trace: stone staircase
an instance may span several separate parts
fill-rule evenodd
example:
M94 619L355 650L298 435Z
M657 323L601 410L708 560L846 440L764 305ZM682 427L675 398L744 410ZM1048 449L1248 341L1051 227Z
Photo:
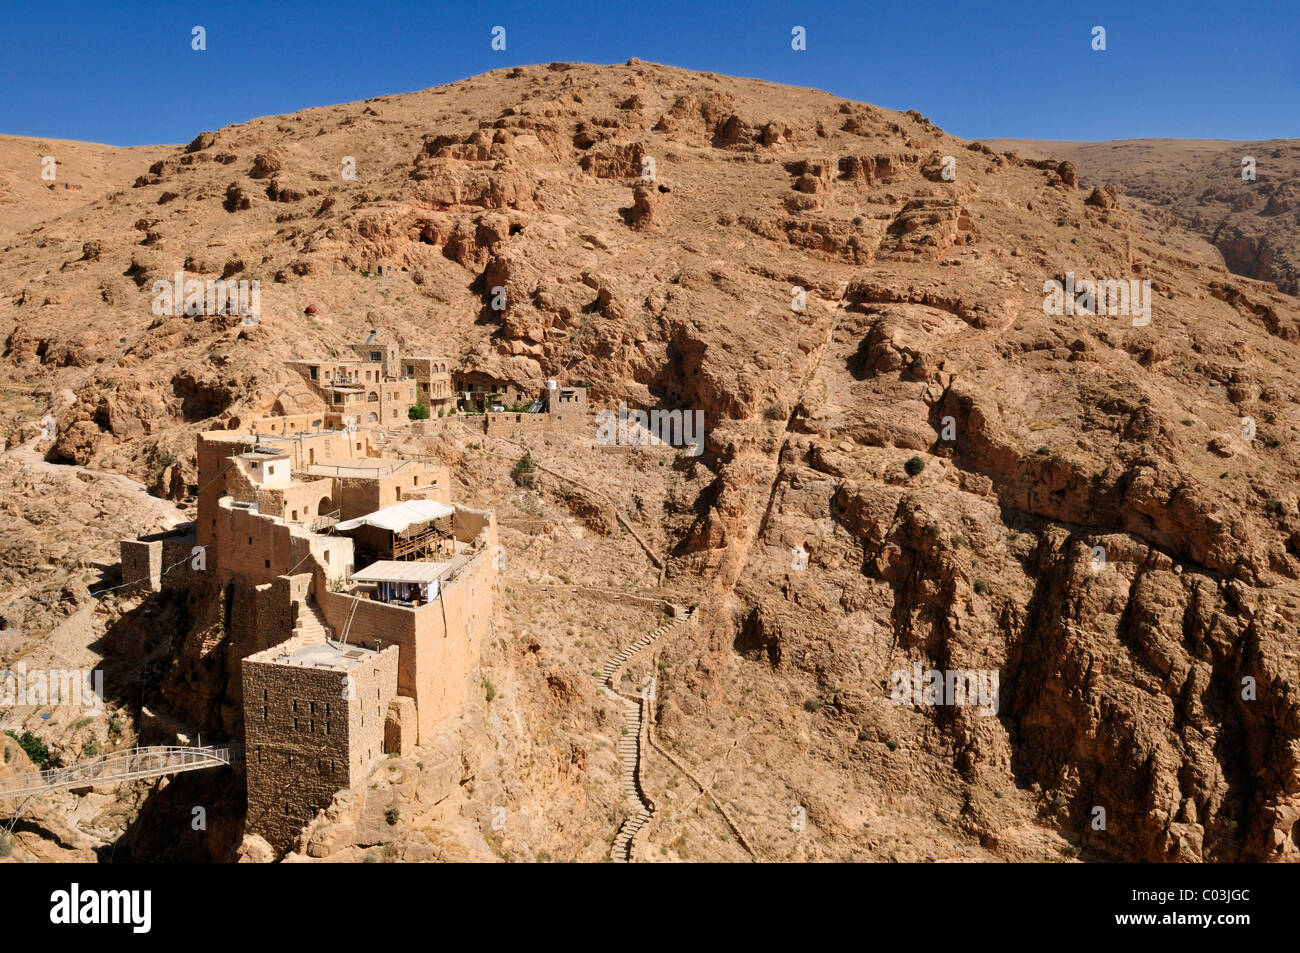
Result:
M624 730L618 746L619 758L622 766L621 777L621 788L629 800L637 805L637 810L620 825L611 848L610 857L613 862L630 862L633 858L633 841L637 834L652 817L655 807L644 795L639 782L640 758L642 735L642 702L624 699Z
M615 687L618 674L636 655L648 648L669 631L692 620L695 614L693 610L686 615L664 624L626 647L607 661L601 674L601 688L608 696L622 700L624 708L624 728L618 744L621 790L636 809L620 826L611 845L610 859L615 862L632 862L637 854L637 837L654 814L655 807L645 793L642 777L643 757L649 747L648 720L651 716L649 699L644 695L636 695L620 691Z
M611 688L616 688L614 680L616 675L632 658L651 645L664 634L674 628L685 623L690 620L692 613L660 626L651 633L625 647L622 651L609 659L605 664L601 677L601 683Z
M291 638L313 643L326 641L333 638L333 629L325 619L314 599L309 598L297 603L298 609L294 627L291 633Z

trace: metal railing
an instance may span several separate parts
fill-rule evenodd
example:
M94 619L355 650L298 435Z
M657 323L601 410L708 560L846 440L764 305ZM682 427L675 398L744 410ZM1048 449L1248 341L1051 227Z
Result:
M16 797L74 788L89 787L230 765L232 757L238 758L237 745L217 747L147 746L111 753L95 761L76 764L68 767L43 770L38 776L22 775L0 782L0 798Z
M309 532L319 533L334 526L340 521L341 509L325 514L321 514L313 518L308 525Z

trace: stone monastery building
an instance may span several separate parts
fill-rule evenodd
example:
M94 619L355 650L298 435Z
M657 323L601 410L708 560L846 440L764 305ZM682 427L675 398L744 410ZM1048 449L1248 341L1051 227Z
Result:
M501 556L494 513L453 504L447 467L377 455L365 426L389 425L388 410L399 406L402 422L420 384L451 389L436 359L401 359L386 346L374 345L378 360L292 363L336 405L367 408L301 429L283 417L255 421L251 432L217 431L198 435L198 512L192 531L121 542L123 579L141 579L149 591L191 585L200 573L213 574L231 590L227 637L242 661L242 711L247 779L247 831L263 836L277 851L289 850L302 827L339 792L359 784L387 752L407 753L444 723L467 699L492 622L495 583ZM395 383L390 376L402 361L422 360L421 377ZM342 416L355 416L360 429L331 427Z

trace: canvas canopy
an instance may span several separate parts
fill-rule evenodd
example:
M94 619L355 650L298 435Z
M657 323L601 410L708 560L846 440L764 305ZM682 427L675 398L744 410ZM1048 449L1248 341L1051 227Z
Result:
M412 525L424 523L437 519L452 516L454 512L454 507L432 500L407 500L360 517L338 523L335 528L339 531L346 531L365 525L376 527L400 534Z
M353 574L351 579L355 582L393 582L413 584L424 584L435 582L450 566L451 562L389 561L377 561L364 569Z

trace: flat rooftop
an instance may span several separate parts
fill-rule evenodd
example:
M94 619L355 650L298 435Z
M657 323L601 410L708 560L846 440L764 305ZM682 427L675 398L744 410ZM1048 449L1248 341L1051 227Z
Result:
M270 462L289 458L289 453L282 448L270 446L259 446L238 455L238 458L258 462L266 461Z
M371 478L388 475L402 471L411 465L411 461L397 460L390 458L356 458L341 460L337 464L321 463L310 465L306 471L309 475L319 477L367 477Z
M347 671L369 661L378 654L375 650L336 642L300 642L290 641L249 656L248 661L260 663L292 666L333 671Z

